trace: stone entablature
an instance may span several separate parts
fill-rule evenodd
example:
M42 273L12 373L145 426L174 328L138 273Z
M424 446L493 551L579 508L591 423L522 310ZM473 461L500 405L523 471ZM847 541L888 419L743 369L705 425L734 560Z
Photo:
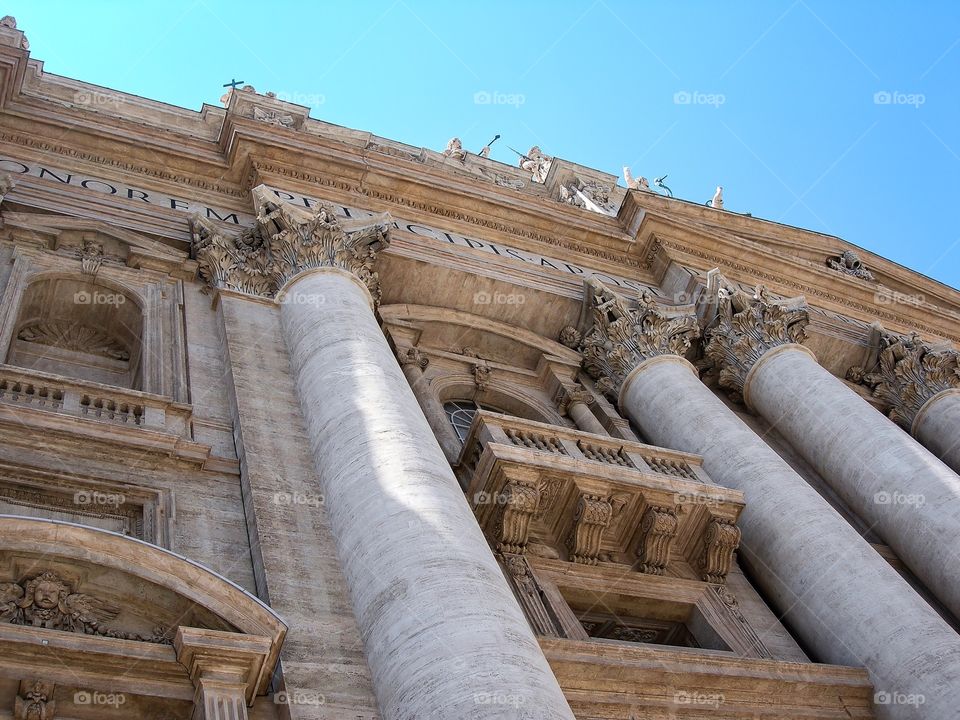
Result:
M545 553L582 564L612 563L633 566L642 573L696 578L723 584L740 537L735 523L743 506L742 494L710 483L698 457L606 436L590 434L480 410L464 445L460 462L472 476L466 494L492 546L502 554Z

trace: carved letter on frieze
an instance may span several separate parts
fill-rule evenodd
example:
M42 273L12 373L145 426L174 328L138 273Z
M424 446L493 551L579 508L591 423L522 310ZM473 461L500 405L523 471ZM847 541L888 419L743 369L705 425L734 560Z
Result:
M539 508L540 492L535 483L521 480L512 480L504 486L500 496L495 499L502 506L496 528L497 550L502 553L523 554L527 544L530 520Z
M570 551L570 559L574 562L592 565L597 564L600 551L600 546L604 529L608 526L612 516L612 504L606 499L598 495L582 494L579 500L573 526L567 538L567 546Z
M618 392L626 376L645 359L666 354L684 355L699 334L699 327L691 308L672 308L658 304L650 293L644 293L635 307L596 280L589 279L585 288L592 310L592 326L580 343L584 369L598 381L597 386L600 390ZM564 330L566 342L574 339L574 334Z
M902 336L884 332L881 336L881 350L879 356L879 371L862 377L867 384L874 386L873 395L888 405L890 418L909 431L918 413L926 402L942 391L960 387L960 352L951 348L935 348L922 341L918 335Z
M674 509L665 507L649 506L643 516L640 527L641 535L641 541L638 547L638 557L640 561L638 568L643 573L658 575L663 575L669 560L672 542L677 533L678 527L678 521Z
M719 386L738 393L742 393L747 375L756 362L769 350L780 345L801 344L805 338L805 329L809 320L806 302L803 297L784 300L774 298L762 285L758 286L752 296L721 278L717 294L717 320L715 325L707 331L708 342L704 351L706 357L719 371Z
M704 541L700 561L703 579L708 582L715 583L724 583L731 567L734 551L738 548L741 536L741 532L731 519L712 518L704 535Z
M312 210L296 206L277 197L272 191L261 185L252 190L258 225L235 236L229 236L208 219L198 216L193 217L192 255L198 261L201 278L214 287L273 298L284 284L302 272L321 267L337 268L352 273L367 286L375 302L379 301L379 278L373 267L377 253L389 244L389 216L385 214L374 219L370 225L348 232L334 215L331 208L322 205Z

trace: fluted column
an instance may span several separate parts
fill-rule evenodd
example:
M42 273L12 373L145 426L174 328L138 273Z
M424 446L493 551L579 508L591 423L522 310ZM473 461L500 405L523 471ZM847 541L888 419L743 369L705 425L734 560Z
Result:
M586 288L593 308L592 327L583 340L584 368L606 387L617 390L620 408L656 444L703 455L705 469L717 483L744 491L748 502L738 522L742 532L741 555L765 593L820 661L867 667L877 691L924 694L923 706L877 706L878 717L917 720L947 720L955 716L955 687L960 681L960 638L823 498L698 379L695 369L681 356L698 333L695 317L660 307L646 296L635 309L594 280Z
M592 395L586 388L578 387L562 387L558 407L560 413L568 415L574 422L579 430L590 433L601 435L610 435L588 407L595 401Z
M431 427L435 436L449 463L453 464L457 462L461 449L461 443L452 426L440 401L432 391L423 371L429 365L429 359L417 348L411 347L398 350L398 360L424 415Z
M518 705L530 720L572 720L572 713L546 660L482 534L453 473L373 313L379 287L372 265L376 252L387 244L386 221L350 233L323 207L311 213L279 200L263 187L254 190L259 237L244 237L233 245L208 233L194 247L204 277L218 278L218 268L226 266L223 283L241 282L279 300L281 321L328 516L364 646L382 716L387 720L452 717L484 720L502 717L503 703L496 698Z
M874 395L885 403L889 410L890 417L954 470L960 473L960 352L954 349L932 347L915 335L905 337L885 332L881 337L882 345L877 372L866 377L867 383L874 386Z
M746 404L772 424L839 494L850 507L872 527L926 585L955 614L960 617L960 563L955 542L960 535L960 477L818 363L813 353L800 344L808 318L804 300L777 301L762 293L752 296L735 289L719 288L718 323L710 330L705 355L721 368L720 385L741 393Z

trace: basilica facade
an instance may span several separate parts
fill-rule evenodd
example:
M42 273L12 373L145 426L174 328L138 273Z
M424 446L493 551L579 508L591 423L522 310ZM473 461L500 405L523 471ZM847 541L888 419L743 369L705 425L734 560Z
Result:
M513 167L464 150L458 140L423 149L313 119L306 108L242 86L198 113L43 72L12 17L0 28L0 719L386 720L951 719L960 717L960 293L838 238L763 220L724 207L720 190L707 205L672 198L643 180L586 168L534 147Z

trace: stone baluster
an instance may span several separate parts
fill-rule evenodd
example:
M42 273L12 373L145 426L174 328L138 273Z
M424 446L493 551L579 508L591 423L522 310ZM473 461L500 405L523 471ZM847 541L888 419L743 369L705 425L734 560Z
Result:
M870 525L955 616L960 616L960 564L953 539L960 537L960 477L818 362L812 352L801 344L808 319L804 299L773 300L762 288L753 296L730 286L721 277L718 290L718 322L710 331L704 354L720 369L720 385L741 394L747 406L773 425L862 519Z
M829 504L699 380L696 370L682 356L699 332L695 317L678 309L658 306L651 297L642 297L638 307L634 307L593 279L586 286L593 322L581 345L586 371L617 393L620 408L654 443L704 456L704 468L717 483L744 491L748 502L738 522L742 532L741 557L771 601L821 662L867 667L877 691L923 694L926 702L918 708L877 706L878 718L946 720L955 716L955 699L953 689L960 681L960 638Z
M216 286L278 298L283 331L329 520L360 632L383 719L454 717L482 720L502 717L502 708L488 699L501 696L518 697L529 720L573 720L571 710L508 584L482 534L446 458L372 311L379 298L378 278L372 267L377 252L388 243L386 218L365 227L345 227L322 205L310 211L286 203L262 186L253 191L260 237L243 237L242 265L229 241L208 229L194 240L201 275Z
M429 363L429 358L416 347L400 348L397 354L402 370L447 460L452 464L457 462L461 449L461 443L448 418L442 404L430 387L424 372Z
M866 378L874 387L874 395L883 401L889 409L890 417L956 472L960 472L960 352L954 349L932 347L915 335L905 337L883 332L878 371Z
M609 436L610 435L588 407L594 402L593 394L581 386L574 387L561 387L558 405L559 412L563 415L568 415L574 422L579 430L593 434Z

